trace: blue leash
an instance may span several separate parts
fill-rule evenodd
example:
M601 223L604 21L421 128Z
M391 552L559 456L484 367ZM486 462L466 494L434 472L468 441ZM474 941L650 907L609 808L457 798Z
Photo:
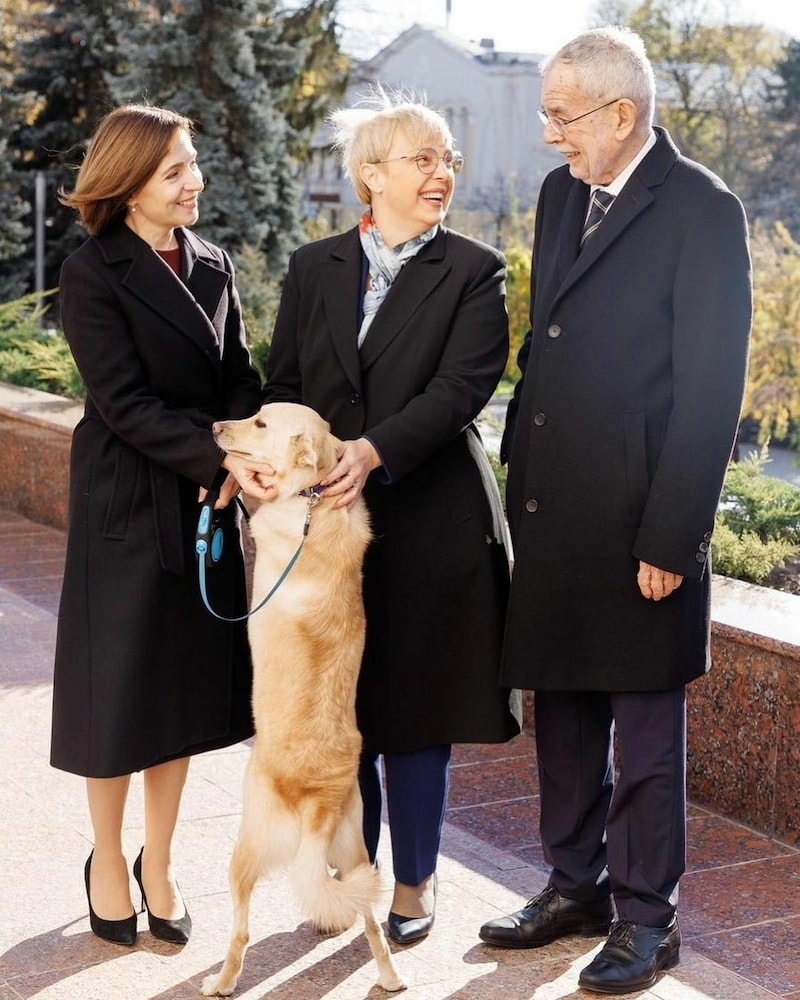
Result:
M276 582L262 601L255 608L241 616L230 618L217 613L210 604L207 593L206 580L206 563L211 555L211 565L219 561L222 553L222 528L213 529L213 506L219 493L209 494L201 510L198 526L195 548L198 559L198 570L200 593L206 609L217 619L232 623L244 621L265 606L284 582L298 560L308 533L313 509L320 501L322 493L317 486L301 491L300 495L306 497L308 501L301 541L294 554Z

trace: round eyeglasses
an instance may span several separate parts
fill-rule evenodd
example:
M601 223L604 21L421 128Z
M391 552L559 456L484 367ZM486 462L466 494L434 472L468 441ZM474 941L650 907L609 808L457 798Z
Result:
M464 164L464 157L460 151L447 151L440 156L434 148L422 148L413 154L377 161L371 161L375 164L380 164L404 160L413 161L421 174L430 175L434 173L438 167L440 162L444 163L445 167L458 175Z
M616 98L571 119L567 120L562 120L557 118L553 118L541 107L537 110L537 114L541 122L544 126L550 125L557 133L563 135L566 127L582 119L614 104L623 98Z

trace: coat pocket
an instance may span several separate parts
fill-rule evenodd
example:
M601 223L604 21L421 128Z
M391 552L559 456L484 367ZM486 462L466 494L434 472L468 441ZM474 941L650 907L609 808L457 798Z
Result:
M113 483L103 528L103 537L114 540L124 540L127 535L136 489L140 458L137 453L121 445L117 450L115 457Z

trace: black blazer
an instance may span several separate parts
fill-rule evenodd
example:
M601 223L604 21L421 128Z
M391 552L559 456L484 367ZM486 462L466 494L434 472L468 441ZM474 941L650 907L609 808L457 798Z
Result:
M367 435L382 456L385 466L370 475L365 490L375 535L364 568L367 640L358 693L358 718L368 751L407 751L443 743L502 741L519 731L497 677L509 575L499 494L474 421L491 396L504 369L509 344L504 296L505 261L496 250L444 228L404 266L374 318L360 352L357 347L363 255L356 229L300 248L291 259L270 351L266 399L303 402L318 411L342 440Z

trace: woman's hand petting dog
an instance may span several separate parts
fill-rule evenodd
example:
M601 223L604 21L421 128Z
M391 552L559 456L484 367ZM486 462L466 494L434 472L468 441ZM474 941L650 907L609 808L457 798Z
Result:
M382 462L377 450L367 438L360 438L355 440L343 442L343 447L336 466L321 482L327 496L339 498L333 506L349 508L355 504L362 492L367 478L372 470L381 466Z
M277 495L277 489L275 485L263 481L274 477L275 471L271 465L228 453L222 463L222 467L226 469L230 474L225 481L220 492L220 501L225 496L225 502L216 504L215 507L224 507L239 491L263 501L270 501L275 499Z

